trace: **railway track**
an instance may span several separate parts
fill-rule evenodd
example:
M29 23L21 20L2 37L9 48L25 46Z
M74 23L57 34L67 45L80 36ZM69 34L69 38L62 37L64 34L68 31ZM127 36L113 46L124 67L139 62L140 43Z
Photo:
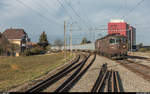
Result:
M91 91L92 92L120 92L121 91L120 86L121 88L120 84L118 72L113 70L108 70L107 68L107 64L103 64L102 68L101 69L98 77Z
M74 62L67 66L63 69L57 73L47 79L46 79L40 83L27 90L26 92L41 92L46 89L46 88L51 86L61 79L62 79L67 75L70 73L71 74L72 74L68 79L55 90L55 92L60 92L69 91L69 90L77 80L78 79L81 77L88 68L89 67L91 66L91 65L94 61L96 57L96 54L95 57L87 67L87 68L85 68L86 62L91 55L92 54L84 55L86 54L82 54L80 55L79 55L77 59ZM52 92L51 90L50 92Z
M150 61L150 58L139 56L134 56L128 55L128 58L133 59L138 59L148 61Z
M121 65L128 69L129 70L135 73L143 78L148 81L150 81L150 67L149 66L138 63L131 60L126 59L122 60L114 60L110 58L103 56L104 57L116 62Z
M150 81L150 67L142 64L140 64L130 60L118 60L117 62L129 70L139 75L143 78L147 80L148 81Z
M85 73L94 62L94 61L96 58L96 54L95 54L93 59L89 62L86 62L87 60L71 75L66 81L55 90L55 92L69 92L69 91L77 82Z
M83 62L86 57L86 55L82 54L81 54L75 59L77 60L75 60L70 64L55 74L44 80L38 84L37 84L26 91L27 92L38 92L42 91L56 82L65 76L72 71L80 66ZM79 62L80 61L82 62Z

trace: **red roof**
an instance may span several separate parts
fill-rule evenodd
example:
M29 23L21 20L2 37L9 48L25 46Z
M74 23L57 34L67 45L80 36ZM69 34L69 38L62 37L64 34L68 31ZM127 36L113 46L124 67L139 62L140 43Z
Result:
M8 39L22 39L27 33L22 29L8 29L3 32L3 33L6 37Z

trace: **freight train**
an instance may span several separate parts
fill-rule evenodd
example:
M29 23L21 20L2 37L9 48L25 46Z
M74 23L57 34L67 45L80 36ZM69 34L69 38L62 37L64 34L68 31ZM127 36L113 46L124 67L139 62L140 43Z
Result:
M127 39L126 37L119 34L110 34L112 35L108 35L102 38L96 40L95 43L95 49L96 53L101 55L106 56L113 59L123 59L127 58L127 53L128 49L127 44Z

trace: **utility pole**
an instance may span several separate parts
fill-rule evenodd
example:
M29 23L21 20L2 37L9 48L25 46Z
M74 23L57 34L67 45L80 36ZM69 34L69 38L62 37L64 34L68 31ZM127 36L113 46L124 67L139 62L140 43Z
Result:
M66 60L66 21L64 21L64 50L65 62Z
M94 43L96 39L95 36L95 32L96 34L95 30L93 30L94 34L94 38L93 43Z
M133 32L131 27L131 53L132 51L133 39L132 40L133 36L132 38Z
M70 29L70 48L72 54L72 27L73 23L72 22Z

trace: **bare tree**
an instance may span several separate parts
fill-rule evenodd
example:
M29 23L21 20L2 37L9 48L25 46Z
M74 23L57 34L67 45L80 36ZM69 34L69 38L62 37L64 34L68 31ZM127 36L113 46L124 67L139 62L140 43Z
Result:
M58 46L59 48L60 50L63 45L63 41L60 39L56 39L54 42L54 46Z
M86 37L84 37L81 42L81 44L86 44L91 43L90 39L89 42Z

